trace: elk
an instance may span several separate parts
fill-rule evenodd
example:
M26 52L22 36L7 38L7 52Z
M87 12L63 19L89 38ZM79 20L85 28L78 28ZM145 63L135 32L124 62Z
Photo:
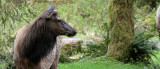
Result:
M17 69L57 69L57 67L59 59L60 52L61 46L61 35L65 35L69 37L74 36L76 35L76 31L64 21L58 17L57 13L58 13L53 6L52 4L51 6L49 6L47 10L42 14L36 18L34 22L23 27L19 30L16 36L15 42L14 45L14 52L13 59Z
M156 27L158 31L159 35L159 39L160 37L160 4L157 10L156 17Z

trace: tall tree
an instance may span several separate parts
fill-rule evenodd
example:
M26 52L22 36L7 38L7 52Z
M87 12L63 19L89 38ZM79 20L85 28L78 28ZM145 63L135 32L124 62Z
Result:
M110 26L110 36L109 34L110 41L110 45L109 43L110 49L109 54L115 58L116 59L121 60L119 61L124 61L129 55L129 50L131 49L131 45L130 40L132 40L134 37L134 24L133 20L134 16L133 11L134 10L133 7L133 1L135 0L109 0L108 7L108 22Z

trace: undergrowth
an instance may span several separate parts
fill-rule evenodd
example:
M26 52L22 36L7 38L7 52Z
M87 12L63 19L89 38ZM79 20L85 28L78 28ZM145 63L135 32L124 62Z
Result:
M148 40L154 36L152 35L145 34L145 32L143 31L136 31L135 34L135 39L131 41L132 50L130 50L129 61L138 62L143 62L147 64L151 63L152 59L151 58L152 56L156 57L155 53L153 53L160 50L156 45L154 45L156 44L151 41Z

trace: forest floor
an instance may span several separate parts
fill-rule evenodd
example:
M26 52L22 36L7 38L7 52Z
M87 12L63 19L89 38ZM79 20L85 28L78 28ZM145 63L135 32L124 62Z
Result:
M135 64L137 65L130 64L125 64L115 61L107 60L109 61L104 61L99 63L97 62L91 61L79 62L65 63L67 64L63 63L65 64L60 63L58 69L140 69L149 68L143 64Z
M160 52L158 52L157 54L157 58L159 59L157 59L153 57L152 56L153 62L151 64L137 63L136 64L128 63L127 64L114 60L97 61L96 59L102 59L98 57L99 58L93 59L81 59L81 60L69 63L59 63L58 68L59 69L160 69Z
M114 60L110 60L110 59L103 61L98 61L96 60L97 58L100 59L100 57L94 58L96 59L92 58L88 58L88 59L83 58L78 61L73 62L69 63L59 63L58 68L59 69L160 69L160 50L159 52L155 52L157 57L156 59L153 55L152 58L153 60L151 64L137 63L136 64L128 63L127 64ZM63 40L67 42L72 42L76 40L87 40L91 41L95 39L95 40L100 39L98 40L103 40L103 38L99 37L91 38L93 37L85 37L85 36L81 38L73 37L75 38L64 38ZM160 45L159 43L158 45Z

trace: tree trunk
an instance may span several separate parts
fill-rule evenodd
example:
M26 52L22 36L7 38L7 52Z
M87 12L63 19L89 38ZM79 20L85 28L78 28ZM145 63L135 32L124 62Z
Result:
M133 10L133 1L135 0L110 0L108 4L108 22L110 26L110 36L109 34L110 41L110 45L109 43L110 49L109 53L112 57L121 61L125 61L128 56L129 56L129 52L131 48L130 39L131 41L134 37L134 27L133 16L134 18L133 12L134 8Z

